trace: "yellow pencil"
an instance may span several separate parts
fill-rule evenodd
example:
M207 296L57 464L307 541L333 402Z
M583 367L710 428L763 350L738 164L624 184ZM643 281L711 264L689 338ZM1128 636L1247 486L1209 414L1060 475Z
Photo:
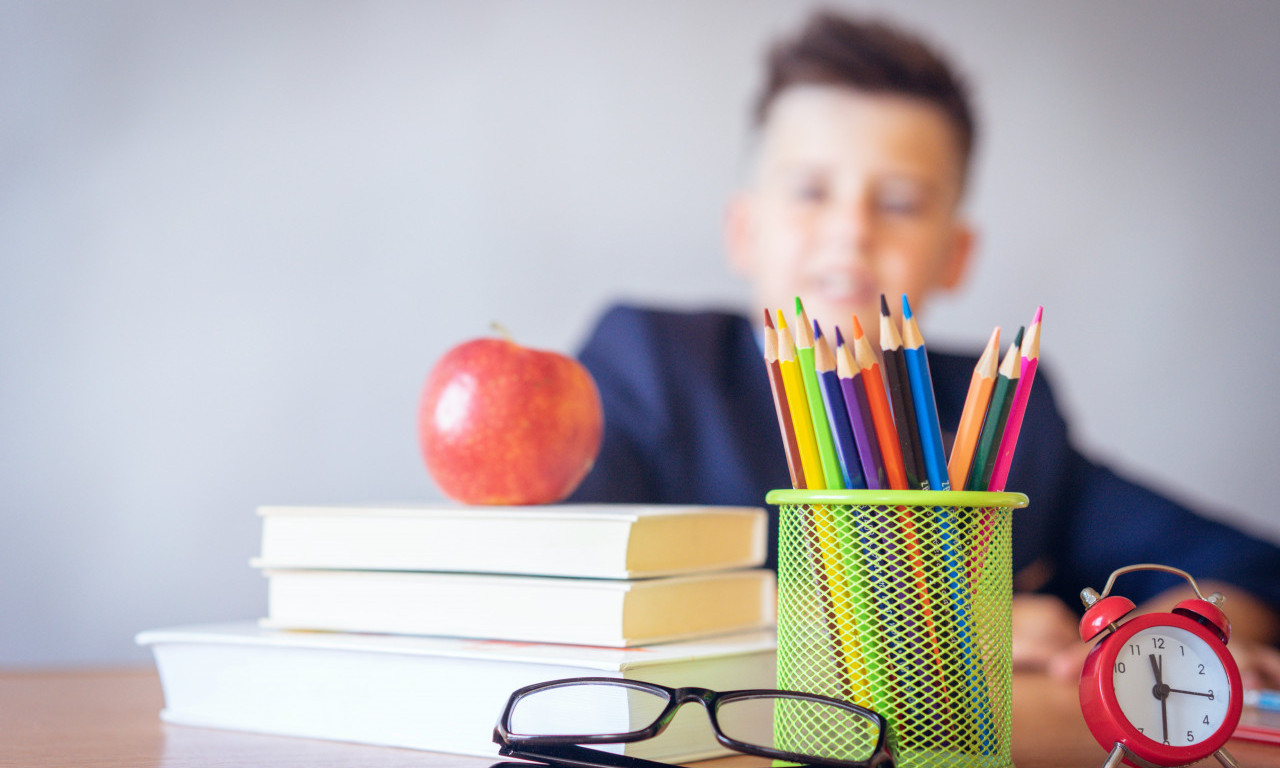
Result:
M830 508L823 504L813 504L806 520L806 530L811 546L821 561L822 599L829 604L833 649L845 697L853 697L855 690L867 680L867 672L854 622L854 608L846 575L847 568L839 551L838 531L840 526ZM782 312L777 310L778 358L801 456L801 461L808 489L828 489L815 435L794 340ZM838 479L836 488L843 484Z
M827 488L825 477L812 422L808 407L808 402L796 353L795 343L781 310L777 310L778 358L788 405L791 414L800 453L800 458L807 488L815 490Z

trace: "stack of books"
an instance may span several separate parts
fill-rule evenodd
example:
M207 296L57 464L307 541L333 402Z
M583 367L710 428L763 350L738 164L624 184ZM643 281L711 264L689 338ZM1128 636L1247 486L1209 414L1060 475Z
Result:
M137 642L152 647L166 695L166 722L492 756L491 728L511 691L528 684L561 677L592 675L646 680L676 687L691 685L722 689L775 687L776 588L773 573L763 567L767 537L765 511L751 508L617 505L560 505L533 507L382 506L346 507L263 507L261 555L253 561L268 581L268 615L257 623L194 626L143 632ZM683 711L662 738L620 746L618 751L655 760L685 761L725 754L706 728L704 713Z

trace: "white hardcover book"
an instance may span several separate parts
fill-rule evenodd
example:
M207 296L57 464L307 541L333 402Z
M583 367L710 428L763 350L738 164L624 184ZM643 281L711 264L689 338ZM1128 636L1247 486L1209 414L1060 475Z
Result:
M776 577L764 568L638 580L623 580L411 572L303 570L268 570L268 616L261 625L272 628L431 635L612 646L637 646L772 626L776 619Z
M401 504L345 506L265 506L258 509L263 521L261 553L253 565L265 568L359 569L475 572L601 578L640 578L759 566L764 563L767 543L766 514L761 508L672 505L578 504L519 506L460 506Z
M168 723L486 756L497 755L491 732L511 692L528 684L566 677L599 676L647 681L675 687L696 686L722 690L776 687L776 641L773 631L759 631L702 640L628 649L385 635L274 631L247 622L157 629L139 633L137 643L152 648L166 698L161 718ZM686 705L660 738L626 745L610 745L609 749L655 760L685 762L729 754L714 739L701 707ZM772 724L762 721L758 727L767 733Z

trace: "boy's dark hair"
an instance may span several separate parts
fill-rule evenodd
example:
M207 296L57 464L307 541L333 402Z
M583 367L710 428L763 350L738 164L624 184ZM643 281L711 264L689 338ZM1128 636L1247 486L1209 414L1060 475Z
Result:
M962 168L967 168L976 138L976 125L970 105L967 87L944 58L922 40L884 22L854 20L829 11L817 11L796 36L781 40L772 47L767 59L766 81L756 103L754 116L757 127L763 125L774 102L787 89L800 85L835 85L869 93L915 97L941 108L955 129L961 152Z

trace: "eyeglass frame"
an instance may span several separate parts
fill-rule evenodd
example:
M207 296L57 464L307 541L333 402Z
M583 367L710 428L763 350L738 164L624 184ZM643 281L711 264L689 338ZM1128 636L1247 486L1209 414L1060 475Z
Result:
M884 717L875 711L850 702L818 694L774 689L745 689L719 692L699 687L670 687L642 681L608 677L578 677L552 680L524 686L511 694L493 732L493 741L499 745L500 755L525 758L585 768L652 768L669 764L587 748L584 744L630 743L656 737L664 731L684 704L695 701L703 705L718 743L736 752L820 768L894 768L896 761L887 741L888 725ZM819 757L751 744L734 739L723 732L717 717L718 710L723 704L735 701L761 698L785 698L814 702L845 710L874 724L879 729L876 745L867 759L858 761ZM638 730L611 734L523 735L510 732L510 718L520 699L541 690L589 684L603 684L663 694L667 697L666 705L647 727Z

